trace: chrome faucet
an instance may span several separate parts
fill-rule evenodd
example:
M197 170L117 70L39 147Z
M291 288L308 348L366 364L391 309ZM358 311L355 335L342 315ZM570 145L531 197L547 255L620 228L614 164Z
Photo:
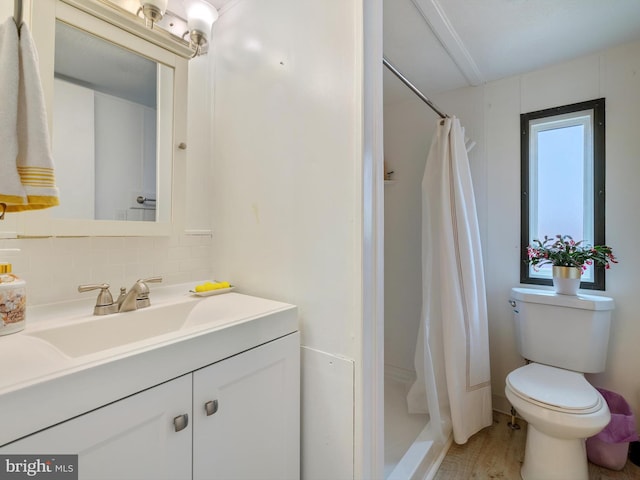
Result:
M121 293L117 303L118 307L118 312L126 312L150 306L149 289L146 283L157 283L162 281L162 277L151 277L150 278L137 280L126 294L121 288Z

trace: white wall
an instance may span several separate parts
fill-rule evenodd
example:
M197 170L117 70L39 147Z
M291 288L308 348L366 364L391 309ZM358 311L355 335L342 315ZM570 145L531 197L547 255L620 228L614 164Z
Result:
M95 296L94 292L83 294L77 292L78 285L92 283L110 283L114 298L121 286L128 288L139 278L156 275L162 276L165 284L189 282L211 277L211 238L187 236L177 233L169 237L103 237L0 239L0 260L11 257L14 272L27 281L27 302L31 306ZM18 255L5 255L2 249L21 249Z
M384 187L385 229L384 267L385 271L385 303L384 354L387 374L409 372L414 372L414 356L421 311L421 186L427 154L438 117L421 101L416 97L409 101L390 105L385 103L384 114L384 138L385 162L387 169L393 171L391 182L387 182ZM385 81L399 81L394 78L385 77Z
M638 217L640 197L633 195L640 172L640 138L636 132L640 100L637 76L640 66L640 43L632 43L594 55L523 75L492 82L484 86L452 92L434 99L443 109L456 113L480 135L473 137L480 140L472 167L477 165L473 179L480 192L478 203L484 234L483 238L489 311L492 377L495 408L508 409L504 393L504 380L507 374L522 363L513 343L512 312L507 302L510 288L519 283L520 181L520 153L519 114L527 112L602 97L606 97L606 239L620 258L620 263L607 272L607 290L601 294L613 297L616 301L606 372L588 377L594 384L621 393L631 404L636 414L640 414L640 378L637 374L640 356L636 341L640 336L640 323L637 318L640 302L637 292L637 267L640 263L640 252L634 244L640 236Z
M215 61L213 220L215 246L214 261L216 276L228 279L243 292L290 302L299 306L303 349L302 478L354 478L354 376L359 362L362 297L361 290L361 140L360 125L362 81L358 74L362 48L357 36L362 20L360 1L245 0L234 3L214 25L213 54Z
M212 77L213 63L210 55L203 55L190 60L189 64L187 153L188 157L186 179L189 191L186 200L186 211L185 228L192 232L202 234L210 234L212 222L211 212L215 207L212 202L212 152L213 98Z

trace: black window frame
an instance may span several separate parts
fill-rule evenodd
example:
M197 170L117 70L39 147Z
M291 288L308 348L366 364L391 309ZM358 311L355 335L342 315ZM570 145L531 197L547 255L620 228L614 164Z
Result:
M521 135L521 236L520 255L521 259L520 282L524 284L547 285L552 285L552 279L547 279L530 277L527 250L529 243L529 225L530 215L529 203L530 169L529 148L530 134L529 122L533 120L586 110L593 110L594 121L593 130L593 163L594 245L605 245L605 173L606 169L605 156L605 97L587 101L526 113L520 115ZM580 282L580 289L605 290L605 270L603 266L594 266L594 282Z

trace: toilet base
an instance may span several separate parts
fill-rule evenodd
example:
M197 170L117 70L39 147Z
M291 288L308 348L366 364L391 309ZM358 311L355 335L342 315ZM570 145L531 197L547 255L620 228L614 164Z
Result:
M542 433L529 423L527 427L527 433L524 462L521 471L522 480L588 480L588 463L584 439L562 439L551 437Z

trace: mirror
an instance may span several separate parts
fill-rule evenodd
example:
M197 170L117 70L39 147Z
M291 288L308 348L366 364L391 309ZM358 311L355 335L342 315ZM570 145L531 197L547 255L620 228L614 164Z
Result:
M60 207L52 211L53 217L103 220L154 221L161 219L163 200L170 198L170 192L159 190L157 182L159 165L158 150L158 139L171 137L171 123L161 121L162 116L172 116L173 69L57 20L55 30L54 90L52 146L56 165L56 176L61 198Z
M180 145L186 141L187 117L188 60L192 53L189 48L159 29L149 30L142 19L101 0L52 0L32 3L33 39L38 47L40 72L52 140L56 180L60 193L60 207L24 213L17 228L20 236L167 236L180 226L185 214L186 147Z

